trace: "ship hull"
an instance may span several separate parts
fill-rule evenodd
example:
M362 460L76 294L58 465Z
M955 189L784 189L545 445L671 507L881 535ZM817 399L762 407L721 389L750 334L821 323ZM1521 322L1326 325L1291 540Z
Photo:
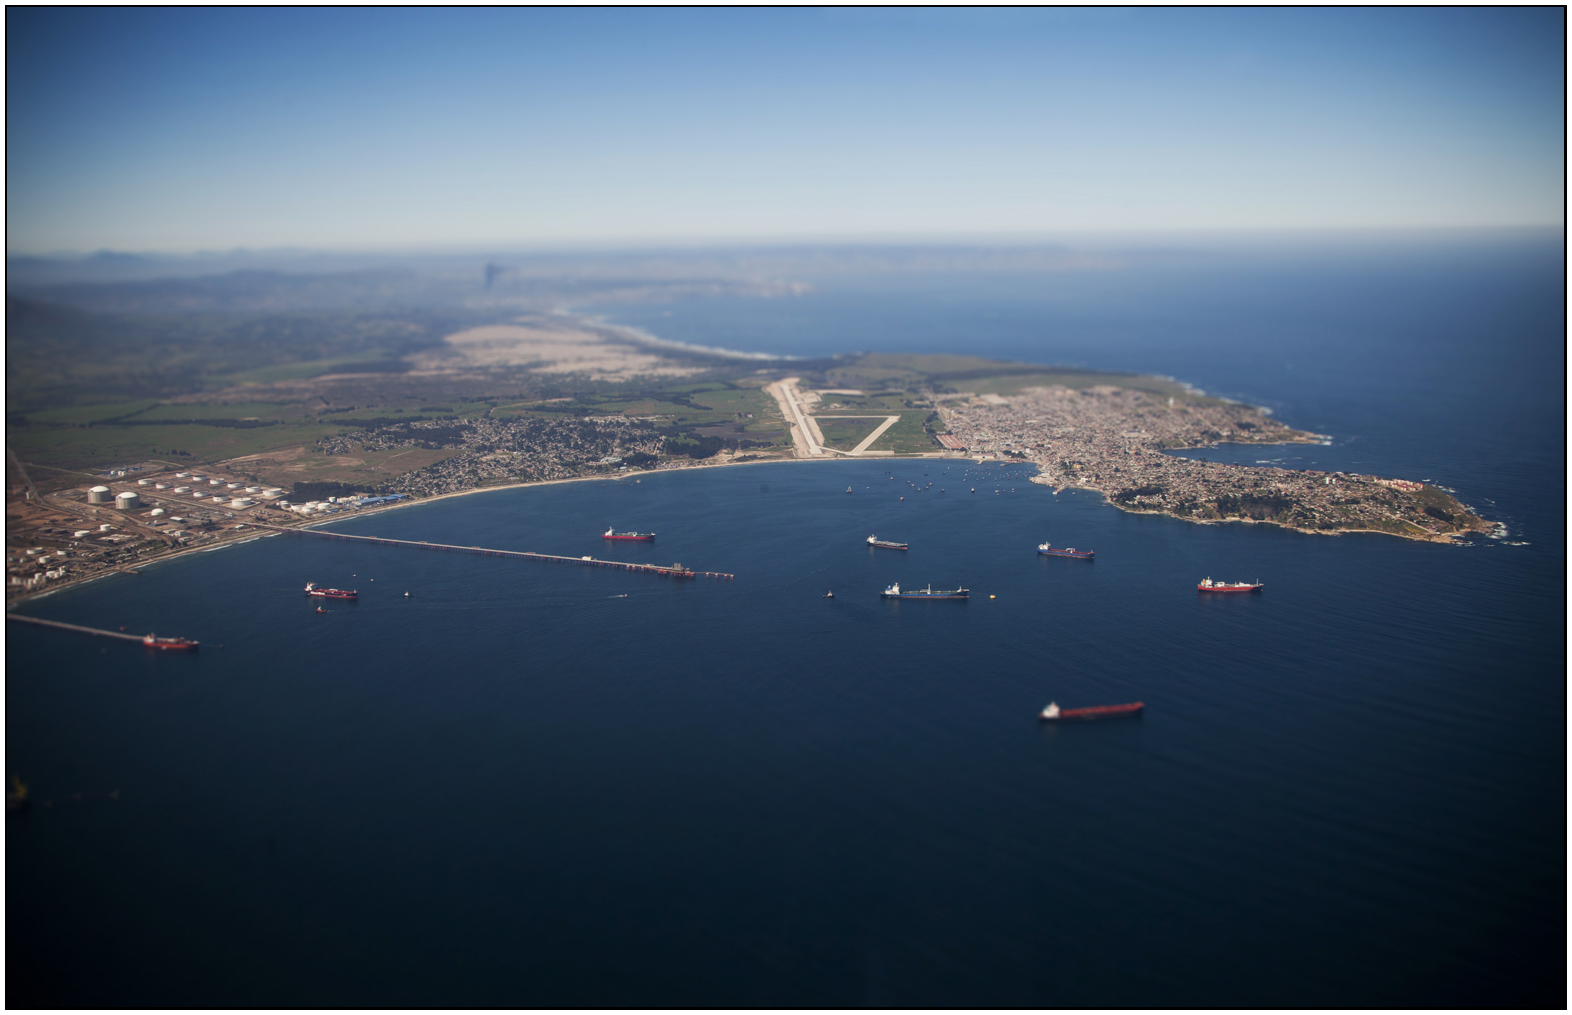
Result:
M1261 591L1264 585L1241 587L1197 586L1197 591L1203 593L1238 594L1247 594Z
M329 590L311 590L307 596L337 600L354 600L358 598L358 592L341 592Z
M881 593L881 598L894 599L939 600L964 600L969 599L969 593L957 594L947 594L899 593Z
M167 641L161 640L150 642L143 640L144 647L155 650L164 651L184 651L189 652L198 650L198 643L193 641Z
M1139 714L1144 708L1143 701L1127 704L1061 710L1057 716L1042 716L1042 721L1080 721L1131 716Z
M609 535L603 534L602 538L607 540L620 541L654 541L655 537L652 535Z
M885 542L871 542L867 545L877 548L881 548L905 551L909 549L907 544L901 544Z
M1065 557L1077 559L1094 559L1094 552L1090 551L1084 552L1078 552L1058 550L1048 550L1038 549L1039 555L1045 555Z

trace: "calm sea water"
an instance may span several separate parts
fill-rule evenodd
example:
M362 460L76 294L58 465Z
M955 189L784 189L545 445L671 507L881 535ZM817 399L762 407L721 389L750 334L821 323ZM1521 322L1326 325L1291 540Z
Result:
M38 616L201 637L204 651L186 659L9 625L6 763L46 806L7 820L8 1002L66 1005L1560 1005L1565 1000L1565 569L1560 250L1524 244L1382 256L1156 263L1115 275L902 278L833 282L798 300L697 302L619 309L620 318L681 340L814 354L854 347L950 351L1161 372L1272 407L1285 422L1335 435L1332 447L1207 452L1434 479L1509 528L1505 538L1446 548L1375 536L1314 537L1263 526L1202 526L1117 512L1096 496L1030 485L1025 467L930 461L772 464L483 494L337 524L345 532L689 565L738 578L686 583L624 573L277 536L164 564L28 604ZM1045 728L1035 715L1051 698L1066 706L1146 700L1139 720ZM888 582L970 586L969 603L882 602L876 594ZM299 590L306 581L359 587L363 598L319 616ZM1203 576L1265 580L1259 597L1200 598L1192 587ZM606 524L659 531L656 544L601 544ZM1043 538L1098 551L1095 563L1036 556ZM906 554L864 547L869 533L912 543Z

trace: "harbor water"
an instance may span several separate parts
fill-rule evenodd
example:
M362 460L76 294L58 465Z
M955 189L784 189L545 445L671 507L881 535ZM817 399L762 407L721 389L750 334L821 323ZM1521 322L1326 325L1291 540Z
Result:
M1561 1006L1565 982L1565 571L1560 249L1523 242L1457 250L1154 265L1121 275L829 281L797 300L699 301L601 311L681 341L813 355L850 348L950 352L1159 372L1272 408L1286 424L1332 435L1331 445L1195 451L1225 460L1374 472L1442 483L1505 530L1462 547L1125 514L1093 494L1031 484L1030 466L949 460L786 462L494 491L332 523L346 533L688 567L737 575L729 582L277 536L147 567L24 604L26 613L72 623L201 638L200 653L174 655L11 623L7 632L7 769L29 784L32 807L7 819L7 999L49 1006ZM1058 726L1037 721L1050 699L1066 708L1145 701L1141 717ZM881 600L889 583L973 590L969 601ZM1206 578L1266 583L1253 596L1198 595ZM307 599L305 582L360 591L354 604ZM1097 551L1094 562L1037 555L1042 541ZM655 543L603 542L606 527L658 532ZM910 544L906 553L867 546L869 534Z

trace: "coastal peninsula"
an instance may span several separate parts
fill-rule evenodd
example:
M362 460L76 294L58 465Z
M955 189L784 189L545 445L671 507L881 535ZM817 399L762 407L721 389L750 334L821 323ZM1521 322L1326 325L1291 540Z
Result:
M1077 390L1062 386L1028 388L1008 398L996 395L952 400L941 410L955 442L971 451L1031 460L1042 470L1032 481L1052 486L1097 490L1121 510L1169 515L1197 522L1266 522L1314 533L1368 531L1447 543L1473 532L1487 532L1493 527L1441 488L1414 481L1348 473L1211 463L1164 453L1178 449L1210 447L1223 443L1271 445L1324 442L1324 436L1288 428L1258 408L1201 397L1181 401L1130 388L1101 385Z
M927 457L1035 463L1040 484L1096 490L1121 510L1165 514L1195 522L1262 522L1318 533L1366 531L1445 543L1492 527L1443 488L1404 479L1194 461L1169 452L1232 443L1267 445L1323 442L1325 437L1289 428L1258 408L1213 398L1171 379L952 356L876 354L785 361L662 345L588 318L534 315L493 326L470 324L374 370L277 368L188 382L189 390L130 392L63 405L42 385L19 393L28 411L8 416L7 599L14 600L175 555L258 537L257 524L296 526L467 493L536 483L632 477L641 473L769 461Z

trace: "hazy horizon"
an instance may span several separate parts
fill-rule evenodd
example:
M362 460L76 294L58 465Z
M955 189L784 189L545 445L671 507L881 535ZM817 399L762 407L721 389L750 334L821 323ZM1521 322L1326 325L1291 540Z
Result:
M293 248L344 253L808 244L1039 243L1062 237L1341 230L1557 228L1564 224L1564 13L1558 9L1216 10L207 10L9 9L8 255L110 250L162 253Z

